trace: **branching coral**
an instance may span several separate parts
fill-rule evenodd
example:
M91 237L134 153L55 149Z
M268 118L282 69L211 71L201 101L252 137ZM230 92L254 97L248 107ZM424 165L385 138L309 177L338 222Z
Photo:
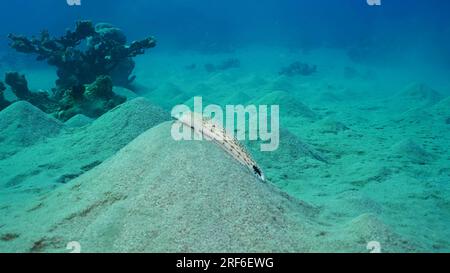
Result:
M99 76L92 84L75 86L71 89L67 89L63 92L56 92L51 96L46 92L33 92L29 90L27 81L24 75L14 72L7 72L5 78L5 82L10 86L12 91L19 100L24 100L29 102L47 113L52 114L61 120L65 121L78 114L83 114L89 117L93 118L97 117L126 101L126 98L116 95L113 91L113 84L110 76ZM11 103L3 98L3 92L6 88L0 81L0 110L8 106Z
M5 85L0 80L0 111L7 107L10 103L4 98L4 92L6 89Z
M19 100L26 100L46 112L54 115L58 118L65 121L77 114L83 114L89 117L95 118L124 102L126 98L116 95L112 90L114 85L129 86L135 77L131 75L135 65L133 57L144 54L146 50L155 46L156 42L154 38L150 37L139 41L135 41L128 45L126 37L121 30L109 24L101 23L94 26L91 21L78 21L75 30L69 30L62 37L54 38L46 31L41 32L40 36L30 38L12 34L8 36L11 41L9 45L18 52L37 55L37 60L44 61L57 68L57 76L56 87L51 95L46 92L31 92L24 75L14 72L6 73L5 81ZM0 90L0 106L10 104L4 98Z
M115 84L127 86L135 78L130 76L134 68L135 64L132 58L140 54L144 54L146 49L154 47L157 44L154 38L150 37L140 41L133 42L129 45L126 44L126 38L120 29L116 28L111 25L103 23L95 25L90 21L78 21L74 31L68 30L65 35L59 38L51 37L47 31L43 31L38 38L34 37L30 38L12 34L8 36L11 41L10 46L19 52L30 54L36 54L38 60L46 60L51 65L57 67L57 76L58 74L57 87L60 89L67 89L86 84L92 83L98 76L105 75L111 76ZM82 46L82 41L86 41L86 46Z
M5 76L5 83L10 86L12 91L16 96L19 100L23 100L27 101L36 106L42 110L49 113L56 109L56 102L52 100L47 92L31 92L28 87L28 83L24 75L20 74L16 72L7 72Z
M126 101L126 98L116 95L113 91L113 84L111 78L108 76L99 76L94 83L75 89L69 90L65 93L59 103L59 107L55 114L57 118L65 121L78 114L83 114L89 117L98 117L108 110L109 110Z
M19 99L24 100L31 96L31 93L28 88L28 83L24 75L20 75L19 73L15 72L7 72L5 76L5 82L9 85L10 85L14 93Z

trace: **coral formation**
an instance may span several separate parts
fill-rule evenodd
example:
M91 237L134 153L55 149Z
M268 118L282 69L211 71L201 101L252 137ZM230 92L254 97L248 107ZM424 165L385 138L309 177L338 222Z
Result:
M39 37L29 38L12 34L8 36L11 41L10 46L18 52L37 55L37 60L46 60L48 64L56 67L58 79L51 95L46 92L30 92L25 76L15 72L7 72L5 79L6 84L10 85L13 92L19 100L24 100L29 102L45 112L65 121L78 114L82 114L91 118L97 117L126 101L124 97L116 95L113 91L113 85L124 86L129 86L135 77L131 75L135 65L133 57L144 54L146 49L154 47L156 43L155 39L151 37L127 45L127 38L121 30L107 23L100 23L94 26L91 21L78 21L75 30L69 30L61 37L57 38L51 37L47 31L43 31ZM9 103L1 96L0 107L5 108Z
M11 34L8 36L11 41L10 46L14 49L19 52L30 54L36 54L38 60L45 60L51 65L57 67L57 74L58 76L57 85L59 89L67 89L86 84L92 83L99 76L104 75L108 75L112 77L115 84L120 85L129 85L134 78L130 76L135 64L132 58L140 54L144 54L146 49L154 47L157 44L154 38L150 37L140 41L135 41L128 45L125 36L121 30L105 23L101 23L94 26L91 21L78 21L74 31L68 30L64 36L57 38L51 37L47 31L42 31L39 38L28 38L23 36ZM84 41L88 42L84 48L81 44Z
M28 83L24 75L22 75L16 72L7 72L5 75L5 82L9 85L10 85L14 93L19 99L24 100L30 96L31 96L30 92L28 88Z
M94 118L101 116L101 115L126 101L126 98L115 94L113 91L113 84L110 76L99 76L93 83L85 85L75 86L73 88L56 92L51 96L46 92L42 91L38 92L33 92L29 90L27 81L24 75L14 72L7 72L5 78L5 82L10 86L12 91L19 100L27 101L47 113L52 114L60 120L65 121L78 114L83 114L89 117ZM2 98L4 100L0 100L1 105L5 104L5 107L11 103Z
M297 62L293 62L288 66L283 68L279 71L279 75L292 76L300 75L305 76L311 75L317 72L317 66L315 65L310 65L305 63Z
M7 72L5 75L5 83L10 86L12 91L19 100L27 101L39 108L45 112L49 113L53 112L56 107L56 102L52 100L47 92L31 92L28 87L28 83L24 75L16 72Z
M116 95L113 91L113 83L110 76L99 76L94 83L67 90L59 102L58 108L55 114L60 120L66 121L74 116L78 114L83 114L89 117L98 117L115 107L125 102L126 98Z
M0 81L0 111L7 107L10 103L6 100L4 96L4 92L6 89L6 88L3 82Z

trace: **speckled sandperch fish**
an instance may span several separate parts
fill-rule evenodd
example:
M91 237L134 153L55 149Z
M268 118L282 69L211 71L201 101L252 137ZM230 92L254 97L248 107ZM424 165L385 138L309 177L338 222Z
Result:
M261 180L265 182L265 177L262 170L252 158L243 145L234 137L227 133L227 131L220 125L214 122L212 119L204 117L201 113L191 112L187 112L174 118L186 126L194 130L194 133L196 133L203 137L204 139L211 140L228 153L236 160L245 166Z

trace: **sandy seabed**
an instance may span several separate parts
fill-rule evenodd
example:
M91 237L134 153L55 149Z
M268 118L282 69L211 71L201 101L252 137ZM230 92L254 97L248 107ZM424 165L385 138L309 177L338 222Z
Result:
M448 252L450 244L450 132L450 84L441 71L392 65L385 67L356 64L348 60L344 52L328 49L320 49L305 53L296 53L280 48L242 48L233 53L204 55L196 52L155 51L137 59L137 93L117 87L115 91L128 97L129 101L95 120L79 115L64 124L46 115L28 103L18 102L0 112L0 252L65 252L68 241L79 241L85 252L368 252L367 243L377 240L385 252ZM268 181L263 183L221 149L209 142L175 142L170 136L170 109L178 103L191 104L193 96L202 96L205 104L281 105L280 148L274 152L261 152L257 143L245 142L255 159L265 172ZM32 89L49 90L55 78L54 71L43 69L24 69ZM289 77L277 74L280 68L296 61L317 64L318 70L314 75ZM229 58L239 58L242 67L208 73L203 66L208 63L219 63Z

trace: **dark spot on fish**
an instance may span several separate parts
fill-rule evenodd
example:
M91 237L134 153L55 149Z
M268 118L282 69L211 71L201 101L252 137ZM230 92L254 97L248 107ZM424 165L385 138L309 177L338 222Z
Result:
M450 124L450 118L449 116L446 120L446 124Z
M255 165L253 165L253 169L255 173L256 174L261 177L262 175L262 171Z

